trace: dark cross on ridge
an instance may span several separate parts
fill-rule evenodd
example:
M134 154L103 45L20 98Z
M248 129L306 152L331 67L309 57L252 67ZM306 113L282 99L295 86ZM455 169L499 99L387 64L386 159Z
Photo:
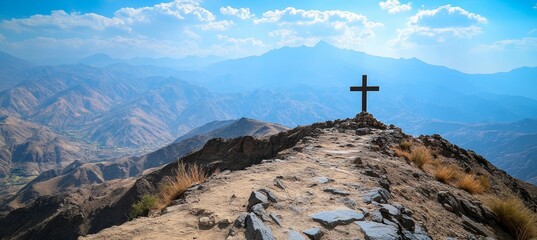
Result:
M350 87L350 91L361 91L362 93L362 112L367 112L367 92L370 91L379 91L379 86L367 86L367 75L362 75L362 86L352 86Z

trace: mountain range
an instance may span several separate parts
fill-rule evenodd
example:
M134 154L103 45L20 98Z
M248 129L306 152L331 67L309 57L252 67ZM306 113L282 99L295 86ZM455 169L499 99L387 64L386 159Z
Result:
M172 68L168 66L131 65L121 61L111 61L105 56L97 56L69 65L35 67L23 60L3 54L1 60L16 66L0 69L0 75L11 76L0 84L4 89L0 94L0 114L44 126L66 139L99 152L92 161L144 154L165 146L190 130L212 121L248 117L292 127L330 119L353 116L359 109L359 94L348 92L348 86L359 85L360 74L369 74L369 85L380 85L381 92L369 94L369 110L382 121L399 125L409 133L417 135L431 132L422 130L436 122L443 126L455 123L465 126L447 131L442 128L432 130L465 147L472 147L471 143L455 136L470 134L474 124L489 124L519 121L525 119L537 119L537 96L535 92L537 68L523 68L504 73L488 74L467 74L444 67L430 65L417 59L393 59L342 49L321 42L314 47L281 48L261 55L231 60L213 61L190 70ZM491 155L491 161L509 172L512 166L535 166L534 142L531 137L516 138L511 136L485 142L492 149L505 149ZM531 182L537 169L530 168L524 173L512 172L517 177ZM522 142L527 145L528 153L515 158L517 147ZM507 156L514 156L503 165L499 162ZM510 130L499 129L499 136ZM476 151L485 154L486 149ZM158 64L157 60L149 64Z

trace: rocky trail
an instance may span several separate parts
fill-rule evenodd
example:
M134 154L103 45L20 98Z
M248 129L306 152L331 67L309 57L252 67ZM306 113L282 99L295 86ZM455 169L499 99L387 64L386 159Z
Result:
M388 146L410 138L394 126L377 128L340 127L334 126L317 130L310 136L305 136L293 147L279 152L277 156L242 170L216 172L204 182L189 189L183 196L161 212L105 229L95 234L85 236L80 239L389 239L484 239L488 237L495 239L511 239L491 218L492 214L479 198L455 187L437 181L428 174L403 158L395 156ZM464 164L472 166L472 153L462 152L469 162ZM457 161L458 156L453 154L445 161ZM496 191L506 188L505 184L498 184ZM340 124L354 124L351 120ZM488 170L485 175L498 170Z

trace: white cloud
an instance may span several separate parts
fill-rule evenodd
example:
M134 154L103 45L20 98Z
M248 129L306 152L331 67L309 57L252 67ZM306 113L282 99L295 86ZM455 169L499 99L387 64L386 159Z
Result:
M234 25L233 21L227 20L224 20L220 21L213 21L201 26L201 29L204 30L209 30L224 31L228 29L233 25Z
M263 47L266 45L263 42L263 41L250 37L251 38L235 38L224 35L218 34L217 37L220 40L237 45L249 45Z
M54 28L60 30L68 30L78 28L84 28L96 30L103 30L110 27L122 27L124 24L124 20L117 18L109 18L93 13L82 14L74 12L69 14L62 10L55 10L49 15L42 15L40 14L34 15L28 18L7 20L2 21L0 27L17 32L27 31L39 29L43 30L45 28Z
M2 42L6 39L4 35L0 33L0 42Z
M379 5L382 9L387 10L391 14L393 14L401 12L408 11L412 9L411 4L411 2L410 2L406 4L402 4L397 0L387 0L383 2L379 2Z
M518 39L509 39L497 41L491 44L485 45L481 45L477 46L474 50L479 52L488 51L501 51L514 49L517 50L528 50L537 51L537 38L533 37L525 37Z
M409 47L419 45L427 45L447 42L448 40L462 38L470 38L481 33L481 24L485 24L489 21L484 17L478 14L470 12L462 8L449 5L445 5L438 8L430 10L421 10L413 16L410 17L407 23L407 27L403 29L397 29L397 37L388 42L389 45L394 46Z
M251 13L249 8L241 8L237 9L230 6L225 6L227 7L221 7L219 12L225 15L230 15L235 16L243 20L246 20L255 17L255 15Z

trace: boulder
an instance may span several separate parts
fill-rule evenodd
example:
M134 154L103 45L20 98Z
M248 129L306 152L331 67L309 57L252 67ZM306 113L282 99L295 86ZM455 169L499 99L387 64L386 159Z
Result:
M279 202L278 201L277 197L269 190L267 189L259 189L259 191L265 194L270 202L275 203Z
M387 203L388 201L391 197L390 193L385 189L383 188L376 188L366 193L362 196L362 200L366 203L378 202L379 203Z
M199 218L199 220L198 225L199 229L206 230L210 229L217 224L216 223L214 216L206 216Z
M320 223L325 226L329 228L333 228L339 225L345 225L350 223L354 221L359 221L364 219L364 214L357 212L353 210L334 210L330 211L327 211L316 213L311 216L313 220Z
M249 240L275 240L275 238L272 233L269 227L266 226L261 219L260 219L253 213L249 213L246 217L246 223L245 238Z
M366 240L397 240L401 238L398 232L398 228L394 226L384 224L371 221L359 221L355 223L360 227L360 228L365 237Z
M315 227L313 228L307 229L302 232L312 240L320 240L322 238L323 234L323 233L319 227Z
M253 191L250 196L248 200L248 211L252 211L252 207L257 204L261 204L264 206L262 207L267 207L269 205L269 201L267 195L264 193L260 191Z

